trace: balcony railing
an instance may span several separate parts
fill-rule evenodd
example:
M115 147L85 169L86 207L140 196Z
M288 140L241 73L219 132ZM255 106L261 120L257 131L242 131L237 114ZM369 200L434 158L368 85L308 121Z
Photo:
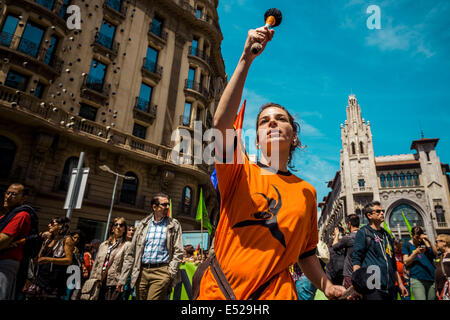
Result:
M149 34L156 36L161 39L165 41L167 41L168 35L168 33L164 31L163 32L162 25L160 24L156 24L152 22L150 25Z
M106 8L114 10L114 12L115 12L124 18L125 17L127 12L127 8L123 3L123 1L119 0L105 0L104 4L103 2L103 7Z
M15 36L9 33L4 32L0 32L0 46L6 47L12 49L11 45L15 43L19 43L18 47L15 50L24 54L34 59L51 67L58 73L60 73L62 69L63 61L57 56L55 52L49 52L50 48L39 48L39 45L32 41L28 39L21 37Z
M145 99L138 97L136 97L136 99L135 108L139 110L149 114L153 116L154 117L156 117L157 111L157 106Z
M101 94L101 95L105 96L109 96L110 88L105 84L104 79L97 78L93 76L89 75L87 75L83 83L82 88L86 90L86 88Z
M438 220L437 224L439 228L446 228L448 227L448 223L446 222L441 222L443 221L439 222Z
M151 158L166 162L172 162L171 156L172 148L154 144L100 124L69 113L62 109L56 107L50 103L42 103L42 100L32 95L22 92L18 93L16 89L0 85L0 100L5 108L14 108L19 112L24 112L35 117L36 120L41 120L45 125L49 125L60 130L81 131L88 135L93 139L106 143L110 143L123 150L133 150ZM190 168L204 173L209 175L208 167L201 165L192 165Z
M117 56L119 49L120 43L116 41L115 41L110 37L99 32L96 32L94 40L94 44L96 44L106 49L112 54L115 56Z
M197 92L204 96L206 98L208 98L209 94L208 90L202 85L198 82L193 81L195 80L186 79L185 82L185 89L189 89Z
M189 53L191 56L195 56L203 60L207 63L210 64L210 58L206 53L206 52L197 48L190 46L189 49Z
M144 58L143 63L143 67L144 69L157 75L160 77L162 76L163 68L163 67L159 65L155 62L147 59L148 58Z

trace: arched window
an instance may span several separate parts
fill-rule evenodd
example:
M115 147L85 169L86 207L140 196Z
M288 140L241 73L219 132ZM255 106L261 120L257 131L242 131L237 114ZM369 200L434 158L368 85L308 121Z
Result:
M192 188L188 186L187 186L183 188L182 198L181 205L181 211L183 215L189 215L191 214L192 200Z
M384 188L386 187L385 180L385 176L386 175L382 174L381 173L380 178L381 187Z
M62 174L60 182L59 189L63 191L68 191L69 186L72 173L73 169L77 167L79 158L77 157L71 157L66 160Z
M399 183L398 174L396 173L394 173L394 177L395 187L399 187Z
M413 185L412 181L412 177L410 172L407 172L406 176L407 178L407 184L408 186L412 186Z
M363 155L364 151L364 146L362 140L360 143L360 153L362 153Z
M356 152L355 143L353 142L351 144L351 148L352 154L353 156Z
M392 177L390 173L388 173L387 176L388 186L391 187L392 187Z
M401 182L401 186L406 186L405 181L405 174L402 172L401 171L400 178Z
M124 179L123 182L121 191L120 196L120 202L129 204L134 205L136 204L136 200L138 188L138 184L139 184L137 175L132 172L128 172L124 175L135 178L133 180L129 179Z
M424 223L423 218L417 210L411 206L407 204L401 204L394 208L394 209L391 213L389 219L389 224L391 228L396 228L399 223L400 227L406 228L406 224L402 215L402 211L411 226L419 226L423 227Z
M417 186L419 185L419 177L417 173L418 172L415 172L413 173L414 185Z
M17 147L13 141L3 136L0 136L0 178L6 178L9 176L14 160L16 152Z

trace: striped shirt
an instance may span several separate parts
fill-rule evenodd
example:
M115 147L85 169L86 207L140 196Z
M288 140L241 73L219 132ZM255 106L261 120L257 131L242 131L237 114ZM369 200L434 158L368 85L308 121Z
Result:
M142 257L142 263L147 264L161 263L165 263L169 262L169 253L167 247L167 226L168 220L165 216L161 221L155 222L153 217L151 221L149 226L148 231L145 242L144 251Z

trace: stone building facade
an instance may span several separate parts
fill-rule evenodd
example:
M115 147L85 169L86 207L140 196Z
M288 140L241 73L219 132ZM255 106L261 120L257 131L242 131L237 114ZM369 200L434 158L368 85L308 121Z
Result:
M201 187L212 220L217 219L218 209L215 191L210 182L211 167L205 164L184 163L177 165L171 160L171 152L176 141L172 141L172 133L181 128L194 132L194 121L200 121L202 131L212 127L215 109L226 82L225 66L219 49L223 37L219 26L217 10L218 0L34 0L7 0L0 3L0 184L2 191L13 181L23 182L32 187L30 201L39 211L41 229L45 229L50 218L67 214L63 208L72 169L76 167L80 153L85 151L84 167L91 168L82 209L72 211L72 229L81 228L92 238L103 238L115 176L98 168L104 164L117 173L134 177L134 181L119 179L112 217L124 216L129 224L134 224L148 213L151 197L158 192L165 192L172 198L173 216L180 220L184 230L195 230L201 228L194 218ZM80 29L72 28L79 17Z
M340 169L328 185L332 190L319 205L322 211L319 221L320 238L327 243L332 244L334 228L339 225L345 227L345 219L347 215L354 213L359 214L362 224L368 223L362 212L363 206L373 200L378 200L386 211L385 219L392 232L397 236L403 238L408 238L408 232L402 215L402 211L411 225L418 225L423 227L428 235L434 240L435 236L440 233L450 233L450 207L449 198L450 172L449 165L441 163L436 151L436 146L439 140L422 138L412 142L411 149L416 151L416 153L375 157L370 122L363 119L361 115L361 109L354 94L348 98L347 119L341 126L341 136L342 146L340 160Z

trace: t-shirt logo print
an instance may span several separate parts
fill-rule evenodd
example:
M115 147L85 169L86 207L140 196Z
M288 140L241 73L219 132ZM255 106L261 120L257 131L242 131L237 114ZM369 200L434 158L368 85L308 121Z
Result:
M277 215L282 205L282 200L279 192L277 188L273 185L272 186L276 192L278 196L278 202L272 198L268 198L265 194L261 193L256 193L262 196L267 200L268 204L268 211L262 211L254 213L253 215L257 220L248 220L242 221L234 225L232 228L237 228L255 225L260 225L269 229L273 237L276 239L286 248L285 239L283 233L279 229L277 219Z

